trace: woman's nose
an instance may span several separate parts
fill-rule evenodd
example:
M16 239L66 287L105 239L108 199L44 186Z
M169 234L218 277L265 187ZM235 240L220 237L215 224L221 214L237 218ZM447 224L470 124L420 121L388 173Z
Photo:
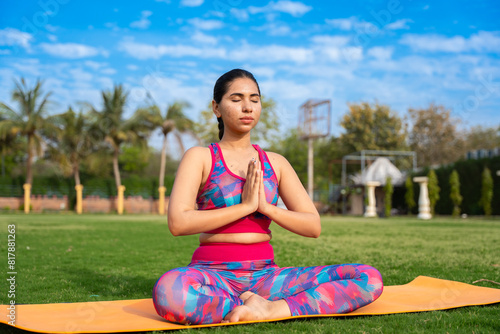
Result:
M243 108L242 106L243 112L251 112L253 111L252 106L250 101L245 101L243 104Z

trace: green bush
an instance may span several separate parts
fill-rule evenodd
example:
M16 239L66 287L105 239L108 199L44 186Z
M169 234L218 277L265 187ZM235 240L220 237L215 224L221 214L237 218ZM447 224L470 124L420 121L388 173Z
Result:
M500 176L495 173L500 169L500 157L494 157L475 160L461 160L453 164L435 169L435 171L440 188L440 199L436 202L435 213L442 215L451 215L453 210L453 203L450 197L450 189L449 179L453 170L456 170L461 181L460 188L463 198L461 205L461 212L470 215L480 215L484 214L484 209L481 204L482 179L482 175L484 168L488 168L491 172L493 186L492 203L500 203ZM492 215L500 215L500 205L492 205L491 212ZM428 168L416 173L410 176L426 176L429 172ZM416 195L418 188L414 182L414 188ZM401 201L396 197L395 198L401 205ZM404 204L406 209L408 204Z
M453 207L452 216L457 217L460 215L461 209L460 211L460 206L463 200L463 197L461 196L460 189L460 180L458 172L454 169L450 176L449 180L450 188L450 198L453 203Z
M483 171L482 178L481 198L479 204L483 209L485 215L490 216L492 212L492 208L491 204L493 196L493 179L490 171L486 166Z
M385 207L385 217L389 217L391 216L392 202L392 197L394 188L393 187L392 183L392 179L389 175L386 179L386 183L384 187L385 197L384 201Z

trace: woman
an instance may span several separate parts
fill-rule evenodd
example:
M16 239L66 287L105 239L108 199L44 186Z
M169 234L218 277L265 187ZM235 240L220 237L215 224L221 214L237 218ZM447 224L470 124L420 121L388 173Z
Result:
M253 75L245 70L236 69L223 74L215 84L212 106L219 123L219 143L211 144L209 148L193 147L186 152L179 166L170 199L168 213L168 226L173 236L199 234L200 245L193 254L192 261L187 267L170 270L157 281L153 290L153 301L158 314L169 321L186 324L199 324L274 319L300 315L346 313L370 303L379 297L382 291L382 280L378 270L365 265L351 264L298 268L279 268L275 263L269 227L272 220L282 227L301 236L317 238L321 231L319 214L288 161L278 154L263 151L259 146L251 144L250 133L257 123L261 112L260 88ZM278 193L289 210L276 207Z

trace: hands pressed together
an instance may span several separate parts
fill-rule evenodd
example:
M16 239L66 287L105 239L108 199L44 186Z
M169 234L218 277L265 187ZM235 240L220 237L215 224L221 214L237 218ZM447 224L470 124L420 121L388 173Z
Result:
M242 199L242 204L248 205L252 212L258 211L264 214L266 209L269 204L266 199L264 188L263 179L263 172L260 167L260 164L254 158L249 162L247 171L246 180L241 197Z

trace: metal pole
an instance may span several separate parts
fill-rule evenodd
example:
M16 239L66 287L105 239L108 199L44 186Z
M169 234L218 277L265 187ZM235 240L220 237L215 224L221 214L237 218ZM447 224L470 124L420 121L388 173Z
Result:
M343 157L342 162L342 187L341 191L344 190L344 189L346 185L346 159L347 158ZM346 205L345 194L341 193L342 197L343 206L342 207L342 214L344 214L345 216L346 210Z
M313 138L309 137L308 140L308 193L311 199L314 200L313 195L314 188L313 184L314 170L313 172L314 167L314 163L313 158L314 154L313 153Z
M365 168L365 152L363 149L361 152L361 172L362 174Z

